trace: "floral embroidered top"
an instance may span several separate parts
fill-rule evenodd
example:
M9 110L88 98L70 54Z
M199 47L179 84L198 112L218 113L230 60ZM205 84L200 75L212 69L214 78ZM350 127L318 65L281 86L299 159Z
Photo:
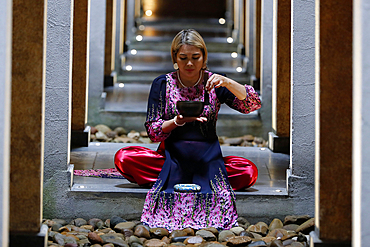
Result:
M176 71L168 74L157 77L153 82L148 104L147 118L145 125L150 139L155 142L162 142L171 134L162 132L162 125L164 121L174 118L175 116L179 114L176 108L176 101L204 101L204 84L200 83L194 87L182 88L178 86ZM244 100L240 100L233 95L229 90L223 87L212 89L209 94L209 100L210 104L205 106L203 113L199 116L207 117L208 121L207 123L208 127L215 131L215 128L219 110L222 103L226 103L230 107L238 111L246 114L258 109L261 107L261 102L259 97L251 85L245 85L247 96ZM210 77L213 73L206 71Z
M148 101L148 112L145 124L148 134L152 141L164 143L165 160L161 171L157 180L146 196L141 221L151 227L164 227L170 231L191 227L195 229L210 227L229 229L237 224L237 215L235 203L235 195L230 185L221 150L216 133L216 121L221 104L224 103L241 112L248 113L259 108L261 104L258 95L251 86L246 85L247 98L239 101L228 89L222 87L210 90L209 97L210 104L206 106L201 116L207 117L208 122L202 123L195 121L176 128L169 133L163 133L162 128L163 122L177 116L176 101L183 100L204 101L204 82L194 87L180 88L177 81L177 74L174 72L158 77L153 82ZM195 184L200 186L200 191L189 193L178 192L173 189L178 184ZM212 72L205 71L210 77Z

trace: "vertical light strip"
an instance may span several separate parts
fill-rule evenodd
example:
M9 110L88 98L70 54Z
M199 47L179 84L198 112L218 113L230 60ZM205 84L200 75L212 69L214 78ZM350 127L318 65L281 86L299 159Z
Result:
M277 79L277 29L277 23L278 17L277 19L278 11L278 0L273 0L273 32L272 39L273 37L272 48L272 129L276 131L277 131Z
M320 226L319 222L320 198L320 139L320 0L315 1L315 224L318 229Z
M362 228L361 224L362 208L362 141L362 85L363 81L362 72L362 34L363 30L362 21L362 0L354 0L353 5L353 151L352 149L353 156L352 161L353 165L352 178L352 246L362 246Z

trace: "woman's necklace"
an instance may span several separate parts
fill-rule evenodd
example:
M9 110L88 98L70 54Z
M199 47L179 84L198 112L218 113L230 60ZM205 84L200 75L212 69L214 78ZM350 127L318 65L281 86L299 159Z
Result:
M179 72L177 69L177 75L179 82L180 83L182 87L187 88L187 86L185 86L182 82L180 78ZM200 76L198 80L193 86L194 87L199 84L200 81L202 77L202 70L200 73Z

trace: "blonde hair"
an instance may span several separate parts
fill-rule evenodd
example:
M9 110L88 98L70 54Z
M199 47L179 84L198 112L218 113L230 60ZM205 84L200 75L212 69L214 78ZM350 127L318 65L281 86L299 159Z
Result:
M198 48L202 51L205 65L207 64L208 54L207 50L206 45L202 37L198 32L193 29L186 29L188 30L183 30L178 33L174 38L171 45L171 57L173 64L176 62L176 57L178 52L182 45L190 45L194 46Z

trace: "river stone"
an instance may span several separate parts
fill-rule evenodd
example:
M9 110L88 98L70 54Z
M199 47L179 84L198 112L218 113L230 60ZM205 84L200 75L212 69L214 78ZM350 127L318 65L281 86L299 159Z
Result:
M106 219L104 222L105 227L110 228L111 228L110 221L110 219Z
M80 239L74 235L67 232L63 232L62 234L66 237L71 237L75 239L76 241Z
M247 230L251 232L257 233L262 235L265 236L268 230L268 227L266 223L262 222L258 222L257 224L249 226Z
M305 235L301 233L298 233L297 241L302 242L307 242L307 239Z
M245 246L252 242L252 239L250 237L244 236L234 236L229 238L228 238L227 242L227 246Z
M128 238L133 235L134 235L134 234L133 230L129 229L123 229L122 232L126 238Z
M305 247L305 245L301 244L303 243L298 242L294 242L288 247Z
M143 247L141 243L134 242L129 246L134 247Z
M187 233L185 231L181 230L175 230L171 232L169 236L171 238L185 236L187 236Z
M164 242L158 239L151 239L144 242L144 247L164 247L168 245Z
M95 232L90 232L88 235L88 237L89 241L93 244L103 244L104 242L102 238Z
M136 131L132 130L133 131L130 131L127 135L128 138L132 138L133 139L138 140L140 136L140 133Z
M95 228L93 229L100 229L104 228L104 223L101 219L95 218L91 218L93 219L88 220L87 224L90 225L91 225Z
M181 231L184 231L187 235L188 236L194 236L195 234L194 230L191 228L186 228Z
M63 226L68 224L66 220L62 219L53 219L51 220L57 223L62 225Z
M63 234L57 233L53 235L53 242L57 243L59 245L64 246L65 242L64 238L66 237L62 235Z
M253 242L248 245L248 247L267 247L268 245L263 241L255 241L257 242Z
M268 244L269 244L273 241L277 239L276 238L272 236L265 236L267 237L262 237L262 239L261 240Z
M270 223L270 224L268 228L270 232L271 231L275 229L279 229L283 228L283 224L281 220L276 218Z
M127 243L125 243L125 242L122 238L117 236L117 234L104 234L100 236L104 242L105 243L111 243L115 245L116 246L125 247L129 247Z
M68 243L63 246L65 247L78 247L78 244L76 243Z
M100 125L96 125L95 128L99 131L103 133L106 133L112 131L108 126L103 124L98 124Z
M278 239L282 239L283 237L288 235L288 234L287 230L283 229L275 229L271 231L270 231L267 236L270 236L274 237Z
M49 227L53 227L51 226L55 224L58 223L54 221L49 219L47 219L43 221L42 224L44 224L48 226Z
M87 225L87 221L85 219L81 218L77 218L73 220L72 220L70 224L70 225L74 225L78 227L82 226L83 225Z
M213 233L216 237L218 236L219 232L215 227L211 227L202 229L203 230L209 231Z
M239 236L247 236L253 238L254 238L254 236L251 232L247 231L243 230L245 231L240 232Z
M125 128L121 127L117 127L112 131L117 132L115 133L119 136L128 134L127 133L127 132Z
M186 246L184 243L180 242L174 242L169 245L170 246L171 246L180 247L178 246L182 247Z
M135 223L133 222L120 222L122 223L118 223L114 228L114 230L119 231L123 233L124 229L128 229L132 230L135 226Z
M289 224L284 226L283 225L283 229L284 229L288 231L296 231L296 229L300 226L296 224Z
M296 232L300 232L304 234L308 234L312 231L314 230L315 223L314 218L312 218L308 220L299 226L296 230Z
M270 247L284 247L284 245L282 241L280 240L275 240L271 242Z
M114 244L110 243L106 244L104 244L103 247L114 247Z
M122 218L118 216L113 216L112 218L111 216L110 222L110 226L113 230L114 228L117 224L122 222L126 222L127 221Z
M189 238L185 239L184 244L200 244L206 241L200 236L190 236L192 237L187 237Z
M241 232L245 230L244 229L243 227L234 227L230 229L235 235L240 235Z
M64 226L58 223L54 223L51 227L51 230L54 231L60 231L58 230Z
M207 241L216 241L217 239L215 235L211 232L207 230L200 230L196 232L196 236L200 236Z
M113 131L110 131L104 134L109 138L112 138L113 139L117 137L117 133Z
M232 146L236 146L240 145L243 141L244 140L240 137L236 137L234 138L228 138L224 140L224 144L230 144Z
M164 236L161 240L167 244L168 246L171 242L171 239L166 236Z
M199 245L199 247L224 247L226 246L218 242L214 241L211 242L205 242Z
M180 237L175 237L170 240L173 242L181 242L182 243L183 242L188 238L190 237L188 236L178 236Z
M90 225L84 225L79 227L81 228L79 229L85 229L90 231L94 231L94 226Z
M99 131L95 133L95 138L99 141L105 142L106 141L109 139L103 132Z
M142 244L141 240L136 236L134 234L132 237L131 235L128 239L129 246L130 245L132 245L132 243L137 243Z
M295 241L291 239L286 239L288 240L283 240L283 245L286 246L291 246L292 243L295 242Z
M74 237L66 236L65 235L64 240L65 244L74 243L78 244L77 243L77 241Z
M134 235L140 237L148 238L148 239L150 238L150 234L149 229L146 229L148 228L142 225L139 225L135 227Z
M309 215L289 215L291 216L286 216L284 220L284 225L291 224L295 224L300 225L304 223L305 222L310 219Z
M164 228L151 228L150 231L151 236L158 238L163 238L164 236L168 236L169 234L168 230Z
M254 237L252 238L257 239L259 240L262 239L263 236L257 233L251 232L250 232Z
M220 232L218 237L218 241L221 242L226 242L228 238L235 236L235 234L230 230L224 230Z

